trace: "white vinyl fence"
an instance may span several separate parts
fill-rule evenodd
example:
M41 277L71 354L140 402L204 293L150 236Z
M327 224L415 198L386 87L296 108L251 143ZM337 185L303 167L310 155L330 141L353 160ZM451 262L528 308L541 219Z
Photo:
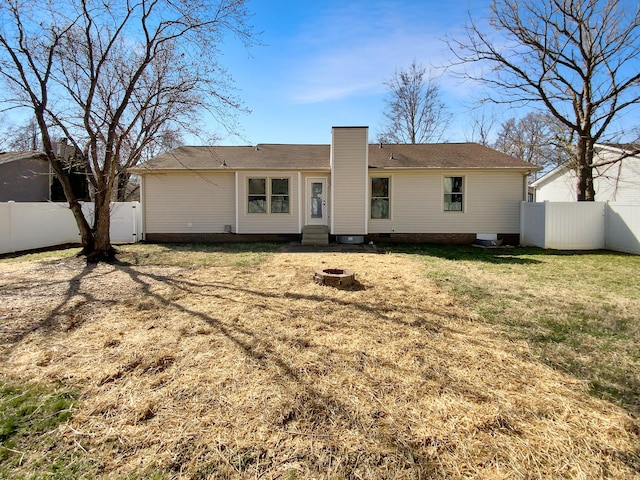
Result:
M636 254L640 254L640 205L626 205L608 204L605 230L607 234L606 237L605 248L612 250Z
M80 236L75 221L67 203L53 203L49 202L29 203L6 202L0 204L0 254L53 246L68 243L80 243ZM112 242L121 243L134 243L138 241L142 230L142 211L139 202L111 203L111 226L110 233ZM83 212L89 223L93 225L94 206L93 202L85 202L82 206Z
M521 207L521 225L520 240L521 244L551 249L578 250L606 249L636 254L640 254L640 205L622 205L604 202L544 202L532 203L522 202Z

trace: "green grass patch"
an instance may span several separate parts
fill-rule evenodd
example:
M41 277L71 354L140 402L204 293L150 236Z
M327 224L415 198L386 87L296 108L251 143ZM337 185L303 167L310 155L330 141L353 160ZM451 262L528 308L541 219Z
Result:
M28 253L12 253L0 255L0 264L5 263L25 262L30 261L51 260L75 257L81 252L81 248L77 247L61 248L55 247L57 248L48 249L40 251Z
M278 251L282 248L282 244L272 243L234 243L214 244L180 243L154 244L138 243L134 244L116 245L116 263L124 265L198 267L202 266L229 266L245 268L255 267L268 259L271 254ZM64 259L78 256L81 248L61 248L38 252L21 254L10 254L0 257L0 263L22 262Z
M59 448L60 439L57 433L57 426L71 418L76 398L74 393L61 388L42 386L25 386L5 383L0 386L0 478L77 478L92 470L87 463L77 457L77 453L71 453ZM21 475L22 467L27 467L28 476Z
M505 335L516 340L525 340L540 359L553 367L590 382L592 394L617 403L635 413L640 413L640 265L640 257L604 251L590 252L552 251L528 248L485 249L470 247L418 246L394 247L390 251L414 255L424 262L426 275L485 320L504 327Z
M279 250L282 246L274 243L246 243L224 244L140 244L135 244L119 246L117 257L119 263L125 265L198 267L205 266L228 266L248 268L257 266L267 260L271 254Z

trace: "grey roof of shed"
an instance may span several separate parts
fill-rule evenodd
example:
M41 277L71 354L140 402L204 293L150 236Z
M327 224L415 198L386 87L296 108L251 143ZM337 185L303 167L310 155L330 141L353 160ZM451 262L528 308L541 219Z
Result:
M129 171L142 174L160 171L201 170L330 170L330 145L266 144L254 146L183 146L161 155ZM537 166L475 143L443 143L441 144L389 145L369 144L369 168L392 169L497 169L538 170Z

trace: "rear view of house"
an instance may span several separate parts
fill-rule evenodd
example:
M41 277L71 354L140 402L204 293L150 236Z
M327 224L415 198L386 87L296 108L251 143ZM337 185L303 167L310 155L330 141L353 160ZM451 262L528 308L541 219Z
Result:
M253 146L182 147L161 155L131 171L141 176L145 239L151 241L233 241L281 237L294 239L310 227L320 228L339 239L376 239L455 243L469 243L480 233L492 233L517 242L520 225L520 202L526 199L528 174L538 167L475 143L457 143L406 145L368 144L368 127L333 127L330 145L301 145L261 144Z

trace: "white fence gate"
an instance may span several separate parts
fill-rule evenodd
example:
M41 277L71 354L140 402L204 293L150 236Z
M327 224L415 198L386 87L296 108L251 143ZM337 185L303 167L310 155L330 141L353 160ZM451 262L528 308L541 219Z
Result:
M75 221L67 203L25 203L7 202L0 204L0 254L47 247L69 243L80 243L80 236ZM111 206L111 224L110 233L112 242L121 243L134 243L140 240L142 228L142 211L139 202L113 202ZM89 223L93 224L94 206L93 202L84 202L82 206L83 212Z
M640 205L622 205L604 202L546 202L532 203L522 202L521 208L520 244L552 249L577 250L607 249L640 255Z

